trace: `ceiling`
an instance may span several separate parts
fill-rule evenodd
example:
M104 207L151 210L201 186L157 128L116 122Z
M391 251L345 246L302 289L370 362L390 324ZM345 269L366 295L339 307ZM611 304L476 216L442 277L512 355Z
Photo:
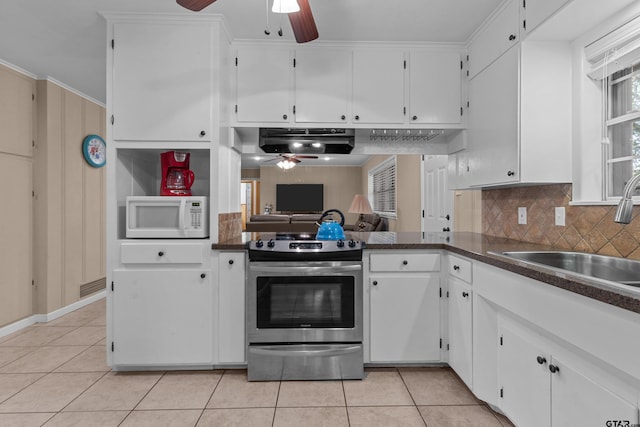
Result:
M2 2L0 17L0 59L42 78L50 77L100 102L105 103L106 59L106 23L97 12L141 12L190 13L171 0L50 0L6 1ZM318 41L373 42L447 42L464 43L503 0L406 0L399 2L384 0L309 0L320 36ZM266 2L272 0L218 0L200 13L223 14L228 22L231 33L235 40L293 40L287 17L282 18L283 38L276 36L282 16L269 13L271 36L264 35L266 23Z

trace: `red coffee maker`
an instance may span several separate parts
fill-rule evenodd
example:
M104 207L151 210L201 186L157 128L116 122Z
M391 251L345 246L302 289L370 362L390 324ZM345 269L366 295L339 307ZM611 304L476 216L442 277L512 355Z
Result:
M173 151L161 153L161 161L162 175L160 195L165 196L192 196L191 187L194 181L194 173L189 168L189 163L190 153Z

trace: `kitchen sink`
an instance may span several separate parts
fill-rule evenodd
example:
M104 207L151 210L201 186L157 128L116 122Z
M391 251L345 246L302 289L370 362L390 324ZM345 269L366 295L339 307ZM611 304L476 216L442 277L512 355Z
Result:
M507 257L528 263L546 266L556 270L564 271L615 282L626 285L640 288L640 261L616 257L577 252L557 251L509 251L507 252L494 252L493 254Z

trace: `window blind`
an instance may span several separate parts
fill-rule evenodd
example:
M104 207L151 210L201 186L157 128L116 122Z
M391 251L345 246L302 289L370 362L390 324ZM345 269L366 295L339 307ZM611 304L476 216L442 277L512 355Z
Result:
M370 172L371 194L370 200L373 200L373 210L378 213L383 215L392 216L396 216L396 159L393 157L382 163Z

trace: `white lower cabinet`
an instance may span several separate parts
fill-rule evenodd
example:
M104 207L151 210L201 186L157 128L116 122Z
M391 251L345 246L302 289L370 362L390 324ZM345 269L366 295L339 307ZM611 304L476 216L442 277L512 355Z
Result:
M593 371L581 371L580 363L575 356L569 355L556 357L553 353L553 344L546 342L545 338L524 327L505 320L501 322L498 358L500 393L500 407L509 418L518 426L543 427L629 425L638 424L638 411L636 405L629 402L613 392L601 383L601 379L595 380ZM622 424L614 424L615 419Z
M456 279L449 277L448 312L448 319L449 341L448 347L449 351L448 362L450 366L465 383L470 388L472 388L472 304L472 287L468 284Z
M246 363L245 322L245 252L221 252L218 259L219 273L219 286L218 309L219 313L218 348L218 362L223 363L239 364Z
M132 366L156 367L167 366L210 366L214 363L213 350L214 324L213 317L214 292L210 270L197 268L181 269L121 269L113 271L112 310L112 338L111 349L114 368Z

